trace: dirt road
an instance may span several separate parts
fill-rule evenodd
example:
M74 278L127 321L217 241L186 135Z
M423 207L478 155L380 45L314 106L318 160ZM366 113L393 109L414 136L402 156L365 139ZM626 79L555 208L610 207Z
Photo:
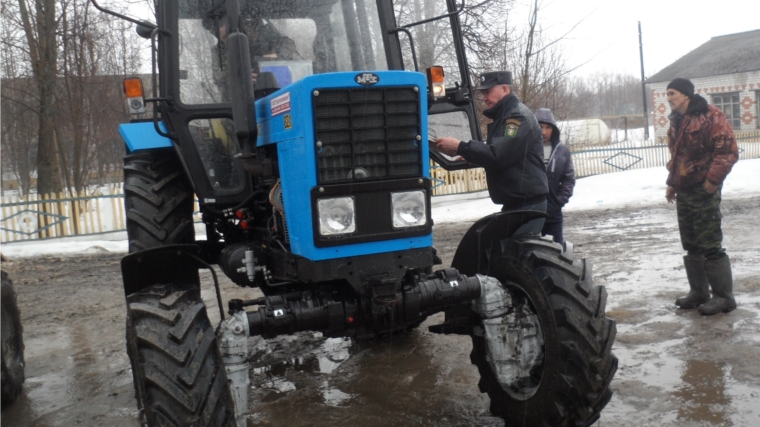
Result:
M612 386L615 394L596 426L760 426L760 244L754 224L760 208L760 198L723 201L725 244L732 259L739 309L727 315L703 317L694 311L676 311L673 301L686 288L673 206L568 213L565 234L579 253L593 261L595 282L608 287L608 315L618 321L618 334L614 350L621 364ZM429 334L425 326L442 321L435 315L418 329L396 340L358 343L341 339L324 339L318 334L305 334L268 341L254 340L256 359L252 374L249 426L396 426L419 425L458 426L502 426L504 422L489 415L487 398L477 391L477 370L469 363L470 338ZM85 255L18 259L2 265L13 277L19 298L26 343L27 378L21 398L2 414L2 426L139 426L124 341L125 312L119 267L121 255L100 252L95 248ZM435 245L447 265L469 224L446 224L435 226ZM219 317L209 273L204 272L204 297L214 323ZM224 298L253 298L258 291L240 289L226 280L222 284Z

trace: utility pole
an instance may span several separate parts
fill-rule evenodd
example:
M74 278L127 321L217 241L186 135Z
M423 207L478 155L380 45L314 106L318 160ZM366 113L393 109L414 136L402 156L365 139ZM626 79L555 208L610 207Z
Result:
M645 80L644 66L643 51L642 34L641 29L641 24L638 20L639 43L640 51L641 75L642 86L643 102L643 106L645 123L644 132L646 141L649 139L649 125L647 107L647 102Z

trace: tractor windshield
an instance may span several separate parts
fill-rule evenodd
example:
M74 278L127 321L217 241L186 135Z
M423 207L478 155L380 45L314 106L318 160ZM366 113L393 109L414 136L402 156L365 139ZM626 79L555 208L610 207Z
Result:
M254 82L260 72L272 72L277 79L281 88L312 74L340 71L383 70L387 68L376 4L369 0L240 0L242 30L248 35ZM231 89L227 87L225 42L229 26L224 0L179 0L180 66L180 92L183 104L212 104L229 102L229 94Z

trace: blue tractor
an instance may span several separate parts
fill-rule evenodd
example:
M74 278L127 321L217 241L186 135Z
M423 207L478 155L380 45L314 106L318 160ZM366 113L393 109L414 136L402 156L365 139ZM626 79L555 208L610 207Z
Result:
M513 236L522 218L534 219L542 213L494 214L477 221L462 239L451 266L440 269L432 237L430 158L449 170L469 166L428 150L431 135L448 133L464 140L481 139L459 21L465 3L445 0L447 14L398 27L399 2L358 0L157 0L156 24L100 9L136 23L139 35L151 40L153 57L152 96L145 96L140 80L124 81L130 111L147 116L120 127L129 152L125 158L125 197L130 254L123 259L122 268L127 307L127 348L132 366L137 400L146 425L243 425L248 408L247 338L317 331L328 337L368 338L402 332L418 326L430 315L445 311L445 322L430 328L434 332L470 335L473 345L471 360L481 372L480 390L490 395L492 412L512 425L586 426L595 422L612 395L609 386L618 364L611 350L616 328L605 315L606 291L592 283L590 264L574 255L572 244L559 245L538 236ZM230 299L217 333L210 322L200 292L199 269L212 269L215 264L240 287L258 287L265 296L251 300ZM449 39L448 66L419 69L411 27L434 24ZM196 241L193 218L194 194L199 202L207 239ZM153 104L152 114L146 114L145 103ZM216 283L220 310L223 301Z

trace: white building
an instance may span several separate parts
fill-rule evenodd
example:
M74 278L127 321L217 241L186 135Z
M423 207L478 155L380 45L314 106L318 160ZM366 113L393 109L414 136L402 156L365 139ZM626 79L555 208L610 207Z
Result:
M722 108L739 137L744 133L757 133L760 128L760 30L745 32L714 37L649 78L646 82L652 93L655 136L657 142L664 143L669 125L670 108L667 102L666 89L669 82L678 77L687 78L695 84L695 92L703 97L710 103Z

